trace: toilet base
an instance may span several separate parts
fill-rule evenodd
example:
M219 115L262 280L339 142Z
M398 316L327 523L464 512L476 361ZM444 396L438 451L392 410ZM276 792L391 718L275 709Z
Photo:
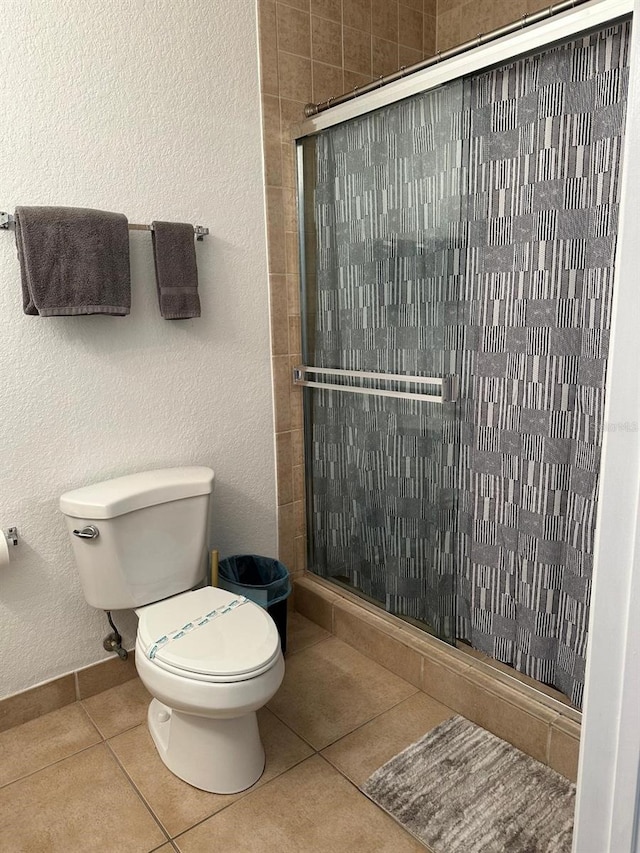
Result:
M171 709L156 699L152 699L148 712L148 726L161 759L172 773L193 786L212 793L229 794L243 791L255 783L263 773L265 764L265 755L259 733L256 714L252 712L233 718L216 718L196 716Z

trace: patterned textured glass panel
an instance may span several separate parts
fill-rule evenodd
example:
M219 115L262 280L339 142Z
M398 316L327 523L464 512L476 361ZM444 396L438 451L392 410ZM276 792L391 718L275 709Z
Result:
M459 329L462 388L462 463L460 467L461 528L459 634L489 655L565 692L577 706L581 704L584 676L611 299L628 71L629 24L623 24L475 77L464 84L470 119L468 192L462 206L467 247Z
M316 366L439 377L451 370L452 347L445 337L445 319L452 326L457 304L458 227L461 201L463 118L462 86L459 82L321 134L316 140L315 215L317 230L315 289L309 288L308 316L316 317L305 359ZM358 395L335 391L312 391L307 409L311 440L312 499L310 513L313 569L320 574L340 578L395 613L425 622L436 634L452 640L454 628L454 540L448 532L453 528L455 468L443 432L457 429L454 406Z

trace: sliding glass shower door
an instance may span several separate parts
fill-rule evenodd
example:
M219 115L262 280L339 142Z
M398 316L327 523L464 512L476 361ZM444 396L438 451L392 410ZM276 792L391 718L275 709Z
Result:
M458 279L461 267L460 214L464 127L462 84L458 82L305 140L303 192L305 269L303 336L305 368L300 377L305 383L305 428L308 495L309 568L320 575L348 585L392 613L416 621L445 640L454 640L456 481L459 420L456 416L455 392Z

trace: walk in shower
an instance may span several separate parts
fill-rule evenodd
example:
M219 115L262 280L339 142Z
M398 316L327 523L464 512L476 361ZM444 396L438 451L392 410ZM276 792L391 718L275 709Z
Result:
M309 570L347 587L448 642L464 641L487 655L565 693L580 708L583 692L607 355L627 86L629 21L618 21L430 88L405 99L301 137L298 144L303 282L303 362L295 377L304 387Z

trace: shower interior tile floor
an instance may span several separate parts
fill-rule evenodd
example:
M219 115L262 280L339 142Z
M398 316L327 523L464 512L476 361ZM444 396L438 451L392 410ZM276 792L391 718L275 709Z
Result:
M120 853L232 851L322 852L367 851L402 853L427 849L358 790L376 768L454 712L296 613L290 613L286 677L278 694L258 716L267 756L265 775L250 790L234 795L216 795L197 790L172 775L160 761L147 730L146 711L150 697L137 678L0 734L0 849L9 853L87 853L112 850Z

